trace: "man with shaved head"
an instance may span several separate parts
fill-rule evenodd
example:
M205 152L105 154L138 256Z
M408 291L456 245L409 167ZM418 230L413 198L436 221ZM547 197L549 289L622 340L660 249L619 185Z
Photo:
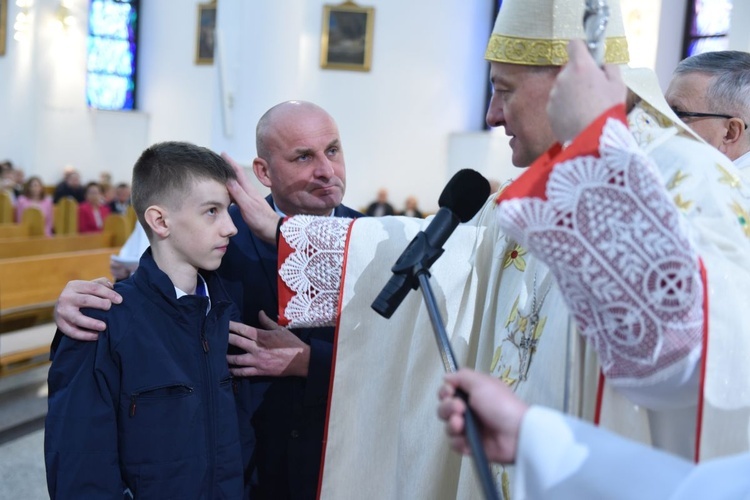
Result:
M240 411L244 410L253 423L254 436L247 436L243 445L251 477L251 498L314 498L317 490L333 347L334 328L313 328L291 331L277 326L270 318L277 317L276 247L260 240L248 228L236 206L229 210L239 233L232 239L219 271L242 312L244 324L233 324L243 335L231 335L230 342L240 348L244 354L230 357L230 364L239 366L232 372L243 377L238 388L248 394L239 398ZM361 214L341 204L345 189L345 162L337 124L327 112L311 102L289 101L274 106L261 117L256 129L257 158L253 160L253 171L260 182L272 191L267 200L280 216L306 215L357 217Z
M258 156L253 163L253 169L257 177L264 186L271 188L276 209L286 214L331 215L333 210L341 204L345 188L345 168L341 142L335 122L327 112L315 104L302 101L288 101L272 107L260 119L256 129L256 147ZM300 141L301 137L314 141L315 145L311 142Z
M239 349L228 356L237 394L239 418L251 420L252 435L241 436L246 470L246 497L254 499L313 499L317 492L333 347L334 328L308 328L291 331L278 326L273 319L278 313L276 266L277 258L276 247L260 240L249 229L236 206L229 211L239 232L232 238L218 271L232 299L241 310L243 323L231 323L230 343ZM272 192L266 199L280 216L305 215L360 217L360 213L341 205L345 190L345 162L338 128L332 117L321 107L306 101L287 101L272 107L260 118L256 131L257 158L253 159L253 170L259 181ZM108 308L110 303L122 300L112 290L95 282L73 281L62 292L56 310L58 327L69 336L80 339L93 339L106 325L80 314L80 307Z

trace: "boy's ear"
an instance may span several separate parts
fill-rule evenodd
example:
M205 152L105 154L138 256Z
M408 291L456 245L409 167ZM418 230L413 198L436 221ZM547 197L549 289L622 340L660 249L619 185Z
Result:
M145 220L151 229L153 233L161 238L166 238L169 234L169 227L167 219L168 212L162 207L158 205L152 205L147 208L144 215Z
M266 187L271 188L271 181L268 169L268 164L264 159L260 158L255 158L253 162L253 170L258 180Z

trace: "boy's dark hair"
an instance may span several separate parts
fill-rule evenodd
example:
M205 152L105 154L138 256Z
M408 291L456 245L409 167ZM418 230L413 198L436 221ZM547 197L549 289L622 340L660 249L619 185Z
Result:
M179 207L192 183L197 180L214 180L223 184L232 179L237 179L233 169L221 156L210 150L190 143L170 141L155 144L146 149L135 163L133 171L131 200L138 219L149 237L152 233L145 221L145 212L148 207L155 204L170 205Z

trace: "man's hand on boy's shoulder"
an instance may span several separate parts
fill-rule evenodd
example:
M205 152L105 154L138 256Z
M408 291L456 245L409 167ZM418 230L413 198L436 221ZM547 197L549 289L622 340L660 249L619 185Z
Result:
M227 359L230 366L230 372L236 376L292 376L307 377L310 359L310 347L292 332L285 328L280 326L261 311L259 318L260 323L265 329L257 328L236 322L230 322L229 344L241 349L245 353L236 355L228 354Z
M99 278L92 281L75 280L68 282L57 301L54 312L56 324L59 330L67 336L77 340L92 341L97 339L99 332L106 330L106 324L102 321L91 318L81 313L81 308L88 308L108 311L113 303L118 304L122 302L122 297L114 291L112 283L106 278Z

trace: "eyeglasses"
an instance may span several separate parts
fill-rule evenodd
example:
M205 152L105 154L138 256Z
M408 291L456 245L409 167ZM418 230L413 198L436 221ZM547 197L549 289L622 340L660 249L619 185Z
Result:
M724 114L704 113L700 112L694 112L682 111L674 110L675 114L681 119L690 118L722 118L727 119L736 118L732 116ZM746 129L748 128L748 124L743 121L744 127Z

